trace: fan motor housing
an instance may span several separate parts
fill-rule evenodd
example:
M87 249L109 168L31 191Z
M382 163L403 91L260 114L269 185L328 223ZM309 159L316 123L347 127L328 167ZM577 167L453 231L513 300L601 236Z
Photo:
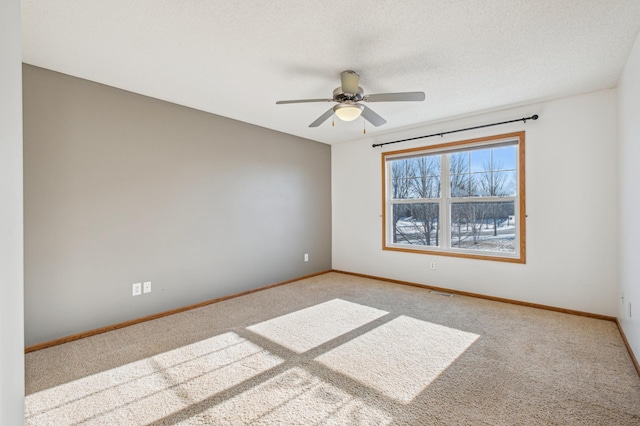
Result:
M334 89L333 94L333 100L337 102L345 102L349 101L356 102L364 100L364 93L363 89L359 86L358 87L357 93L354 94L342 92L342 88L341 86Z

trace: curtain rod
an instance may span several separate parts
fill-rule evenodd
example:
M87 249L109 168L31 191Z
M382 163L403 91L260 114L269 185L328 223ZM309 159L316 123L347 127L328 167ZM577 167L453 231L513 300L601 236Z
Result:
M427 138L437 136L443 136L447 134L471 130L488 127L523 121L525 124L527 120L536 120L540 117L536 114L533 115L528 117L506 121L488 124L471 127L432 134L399 140L389 142L374 144L372 146L373 148L396 143L410 141L423 138Z

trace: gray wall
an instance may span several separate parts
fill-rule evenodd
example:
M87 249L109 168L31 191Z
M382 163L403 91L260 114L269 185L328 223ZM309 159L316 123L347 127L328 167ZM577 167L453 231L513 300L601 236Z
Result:
M331 268L331 240L330 147L325 145L27 65L23 69L24 119L25 251L25 335L29 345L309 274ZM132 282L152 281L152 293L134 297L131 293ZM303 262L303 253L309 253L309 262Z
M0 4L0 425L22 425L24 418L24 350L23 327L23 205L22 200L23 188L21 80L20 11L20 1L16 0L3 1Z

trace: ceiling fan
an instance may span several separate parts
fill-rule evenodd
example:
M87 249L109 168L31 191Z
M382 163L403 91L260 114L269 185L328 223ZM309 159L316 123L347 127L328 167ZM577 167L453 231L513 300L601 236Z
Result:
M362 88L358 86L360 77L355 71L347 70L340 74L342 85L333 90L333 98L289 100L277 101L276 104L308 103L317 102L337 102L337 104L324 113L308 126L311 127L317 127L334 114L340 119L344 121L352 121L361 116L373 125L377 127L386 123L386 120L369 108L360 102L386 102L409 101L425 101L425 92L411 92L389 93L365 95Z

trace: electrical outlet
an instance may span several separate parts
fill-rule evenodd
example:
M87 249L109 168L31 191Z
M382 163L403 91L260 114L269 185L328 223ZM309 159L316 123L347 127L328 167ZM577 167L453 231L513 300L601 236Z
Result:
M150 293L151 291L151 282L149 281L143 283L143 292L146 293Z
M432 261L433 262L430 262L429 266L431 270L435 270L436 268L436 263Z
M132 286L132 294L133 296L137 296L142 294L142 283L138 282L139 283L134 283Z
M304 262L308 262L309 261L309 257L308 253L305 253L304 256Z

